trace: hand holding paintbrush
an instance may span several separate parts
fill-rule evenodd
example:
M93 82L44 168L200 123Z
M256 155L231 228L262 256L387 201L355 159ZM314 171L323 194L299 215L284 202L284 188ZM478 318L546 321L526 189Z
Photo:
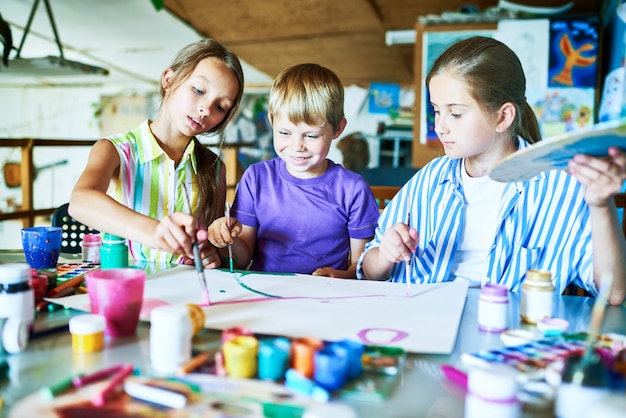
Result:
M202 291L204 305L210 305L210 298L204 272L204 268L202 263L202 259L200 253L200 249L194 232L193 242L192 246L193 246L194 263L198 274L198 277ZM182 184L187 211L191 214L191 206L188 192L186 187L184 183Z

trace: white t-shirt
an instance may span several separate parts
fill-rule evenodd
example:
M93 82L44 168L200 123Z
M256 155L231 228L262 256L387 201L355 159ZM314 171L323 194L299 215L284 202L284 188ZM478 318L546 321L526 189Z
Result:
M455 255L451 272L452 276L469 280L471 286L481 286L486 280L487 256L494 239L501 196L506 183L493 181L488 175L474 178L469 176L466 171L464 158L461 165L461 177L465 199L465 222L463 226L460 243Z

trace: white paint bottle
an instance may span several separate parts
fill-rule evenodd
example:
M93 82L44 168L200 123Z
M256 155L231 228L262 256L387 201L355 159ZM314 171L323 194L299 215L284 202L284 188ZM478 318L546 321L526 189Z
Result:
M534 324L544 318L548 318L553 316L554 299L555 289L551 280L551 272L543 270L528 270L524 281L522 285L521 295L520 312L522 320L527 323Z
M172 306L171 305L158 307L152 310L150 317L150 353L151 367L156 373L166 375L173 374L185 363L190 360L191 356L192 346L193 328L189 310L186 306Z
M506 286L498 284L487 284L482 287L479 298L478 313L478 326L481 331L488 332L502 332L508 328L508 322L509 302L508 289Z

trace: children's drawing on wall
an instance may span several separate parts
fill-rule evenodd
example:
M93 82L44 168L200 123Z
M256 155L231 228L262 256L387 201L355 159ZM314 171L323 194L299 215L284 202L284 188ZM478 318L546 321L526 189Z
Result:
M626 116L626 107L624 107L624 58L626 38L626 2L622 0L614 1L614 9L607 12L608 31L609 35L604 42L606 54L606 63L607 73L604 78L600 104L598 115L598 120L602 122L619 119L621 115Z
M562 87L595 88L598 63L598 41L599 37L598 30L599 22L596 18L587 17L583 19L557 19L552 21L550 27L549 87Z
M423 81L437 57L443 53L452 44L464 39L474 36L482 36L491 37L495 35L495 30L469 30L465 31L441 32L423 32L422 62L422 74L420 83L423 85ZM422 86L421 93L421 98L416 98L416 100L421 100L420 125L420 143L426 144L430 141L438 142L437 136L434 130L434 111L432 107L427 89Z
M498 29L494 37L509 46L517 55L522 65L526 79L526 85L527 89L538 89L547 87L548 79L548 68L549 46L548 41L550 34L550 23L549 19L532 19L516 20L512 19L499 22Z
M239 148L239 160L243 169L247 168L252 163L273 158L275 154L272 141L272 131L267 118L267 105L268 93L246 93L242 98L239 115L237 117L225 131L225 142L230 143L249 143L249 146Z
M538 119L543 138L561 134L567 132L571 132L583 129L593 124L594 100L595 93L593 88L555 88L549 89L527 90L527 100L535 112Z
M396 84L372 83L370 87L369 96L369 104L368 109L370 114L386 114L388 115L399 108L400 96L400 86Z

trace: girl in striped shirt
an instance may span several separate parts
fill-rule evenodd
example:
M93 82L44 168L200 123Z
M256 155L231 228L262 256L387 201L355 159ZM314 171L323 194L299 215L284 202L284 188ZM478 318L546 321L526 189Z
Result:
M238 111L244 87L243 72L239 60L235 54L214 39L203 39L182 49L172 63L161 75L161 106L154 120L147 120L133 130L101 139L93 146L85 169L78 180L71 195L69 210L71 215L81 222L103 232L107 232L128 239L131 258L138 260L157 262L192 262L192 244L195 239L202 243L201 254L206 268L219 267L221 261L215 247L207 244L207 226L223 212L226 195L225 169L219 157L199 142L196 136L207 133L221 134ZM192 208L186 208L185 189L189 192Z
M615 275L609 301L619 305L624 299L626 284L626 242L619 226L613 195L620 191L626 177L626 151L612 147L605 159L578 155L569 162L569 172L557 170L543 172L531 180L512 183L498 183L489 178L488 173L495 163L510 154L541 140L538 122L525 97L525 77L519 60L513 51L499 41L485 37L475 37L455 43L436 60L426 79L435 116L435 129L446 155L431 161L413 176L381 214L375 237L366 247L357 267L357 278L403 282L409 278L412 282L429 283L466 279L473 284L500 283L515 291L519 290L528 269L543 269L551 272L555 287L560 294L571 282L596 295L599 279L607 272Z

